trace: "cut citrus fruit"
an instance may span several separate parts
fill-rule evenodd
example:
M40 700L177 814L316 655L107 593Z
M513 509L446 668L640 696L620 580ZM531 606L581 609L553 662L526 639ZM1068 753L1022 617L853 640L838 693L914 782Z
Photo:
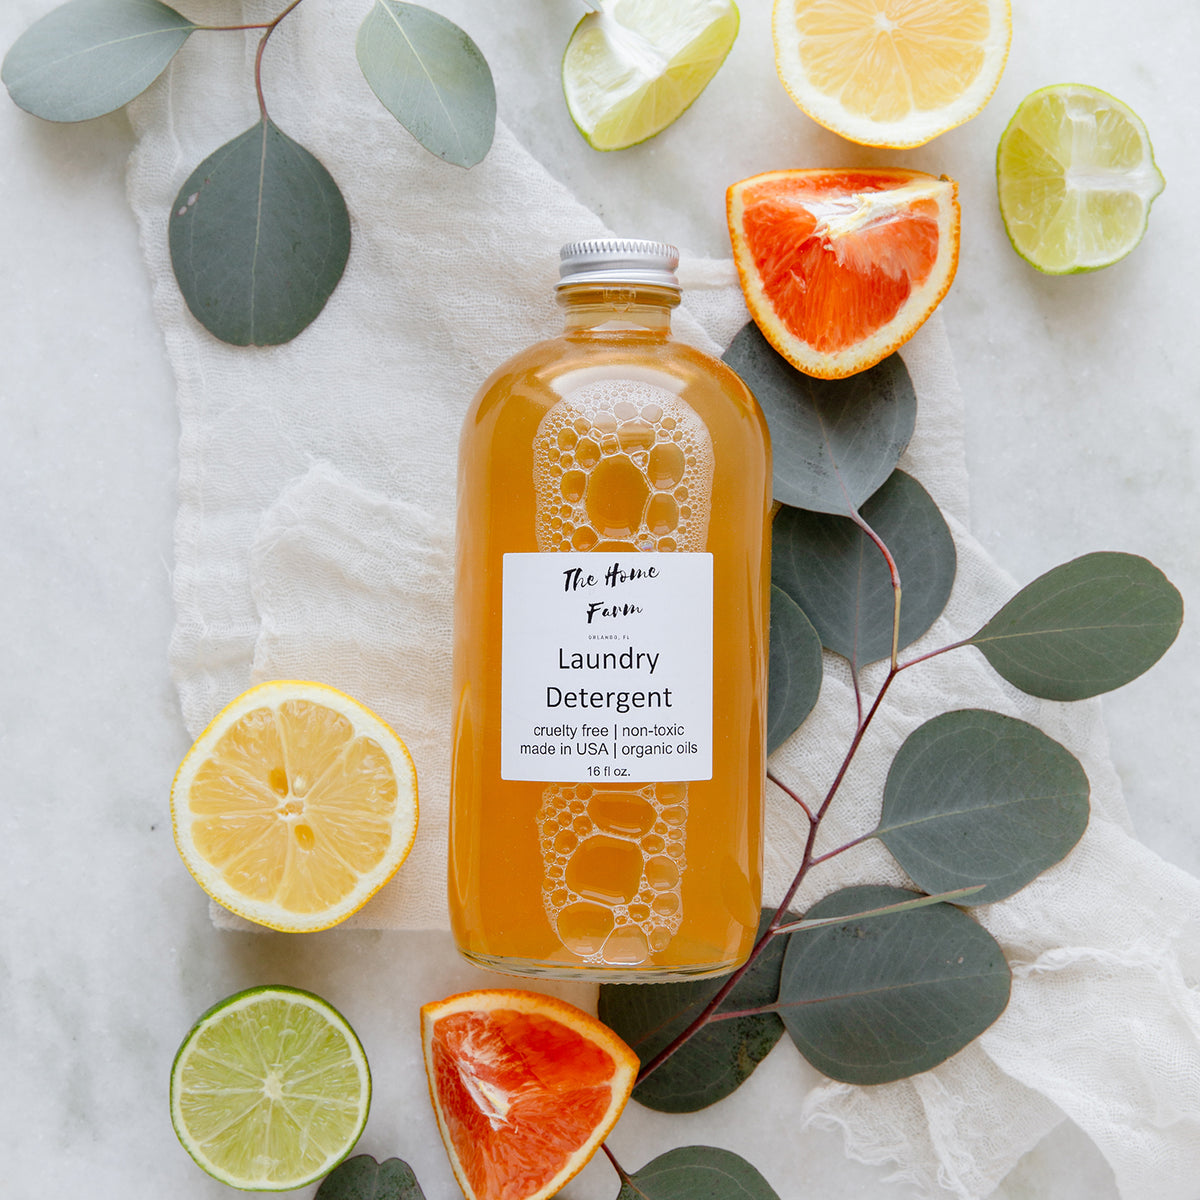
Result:
M584 16L577 25L566 48L562 65L563 89L569 113L588 143L600 150L623 149L654 136L676 120L700 94L725 59L738 33L739 13L732 0L598 0L595 11Z
M201 1016L181 1044L171 1069L170 1094L172 1121L181 1143L201 1168L227 1185L247 1190L280 1191L299 1188L325 1175L350 1152L366 1124L372 1086L366 1056L352 1028L332 1006L313 994L284 986L263 986L240 992L218 1003Z
M236 914L275 929L298 932L329 927L358 909L393 875L413 845L417 824L417 785L412 759L403 743L379 717L345 694L317 682L273 681L250 689L217 714L184 759L172 785L171 808L177 846L189 870L209 895Z
M1155 163L1150 140L1142 120L1122 102L1097 88L1065 83L1036 90L1022 101L1000 140L997 156L997 180L1001 214L1013 248L1036 268L1051 275L1089 271L1108 266L1127 255L1142 240L1153 201L1166 185Z
M1011 40L1011 0L775 0L773 23L777 72L793 100L815 121L855 143L896 148L918 146L977 115L993 94L1004 68Z
M451 1166L468 1200L542 1200L557 1193L588 1162L618 1118L630 1095L640 1065L637 1056L617 1035L591 1015L563 1001L533 992L497 989L464 993L421 1007L423 1049L432 1102Z
M733 251L749 311L769 342L799 370L824 378L843 377L869 368L907 341L934 310L951 284L957 266L960 218L956 183L920 172L899 168L852 170L788 170L765 173L732 185L727 192L727 212Z

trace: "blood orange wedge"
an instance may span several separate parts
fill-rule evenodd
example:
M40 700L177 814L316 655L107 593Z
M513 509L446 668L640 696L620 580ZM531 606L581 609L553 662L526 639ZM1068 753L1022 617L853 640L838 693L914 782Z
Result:
M533 992L500 989L467 992L421 1007L424 1056L433 1107L452 1168L468 1200L538 1200L555 1195L588 1162L619 1117L632 1090L639 1064L637 1056L617 1035L591 1015L563 1001Z
M955 181L912 170L895 168L855 170L783 170L758 175L732 185L727 192L727 213L734 256L749 310L768 341L799 370L823 378L840 378L870 368L909 339L934 310L952 283L958 260L960 214Z

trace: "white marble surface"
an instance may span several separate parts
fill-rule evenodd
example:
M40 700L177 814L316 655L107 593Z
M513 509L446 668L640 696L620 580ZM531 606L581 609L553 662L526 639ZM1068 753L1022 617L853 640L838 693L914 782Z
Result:
M228 1192L198 1172L173 1138L166 1105L166 1075L178 1041L201 1009L236 988L272 980L307 986L339 1004L363 1037L375 1075L375 1104L360 1150L408 1159L431 1200L457 1196L425 1100L414 1019L419 1002L486 979L456 960L447 937L334 931L306 938L218 933L172 845L166 802L171 776L188 743L167 669L177 427L171 378L122 181L132 136L123 113L78 126L47 126L0 99L0 498L4 525L0 622L8 646L0 696L0 1005L0 1132L6 1196L217 1197ZM728 180L775 166L897 161L953 175L962 185L964 241L958 277L943 309L965 398L974 532L1019 582L1089 549L1141 552L1163 567L1193 608L1199 600L1200 389L1195 284L1200 268L1192 199L1197 193L1200 13L1173 0L1142 0L1135 13L1117 0L1015 0L1013 52L996 96L977 120L922 149L889 159L804 130L826 161L757 162L731 132L727 171L706 190L681 185L691 168L667 136L618 160L590 152L570 129L552 88L557 62L522 60L567 33L577 14L569 0L539 0L480 30L467 3L433 5L471 27L498 69L501 111L548 167L620 228L638 217L638 187L680 187L680 229L666 231L697 252L726 253L721 191ZM1052 280L1035 274L1009 248L994 204L993 148L1018 99L1037 86L1071 79L1097 84L1128 101L1146 118L1167 183L1144 243L1127 261L1093 276ZM1200 875L1200 823L1194 814L1200 765L1200 628L1191 620L1163 663L1104 703L1115 761L1138 834L1167 860ZM742 1152L772 1178L785 1200L908 1197L879 1170L846 1161L836 1134L796 1131L796 1103L778 1099L813 1077L783 1044L733 1102L685 1121L642 1113L619 1127L613 1145L633 1165L678 1142L711 1140ZM1110 1200L1118 1194L1106 1162L1075 1128L1063 1125L1023 1161L996 1194L1003 1199ZM730 112L807 122L779 99L768 46L738 44L755 70L722 73L685 119L721 128ZM0 10L0 48L5 49L54 0L8 0ZM612 1172L597 1162L564 1194L578 1200L613 1196ZM744 33L762 28L763 0L746 0ZM587 1004L588 989L562 987L560 992Z

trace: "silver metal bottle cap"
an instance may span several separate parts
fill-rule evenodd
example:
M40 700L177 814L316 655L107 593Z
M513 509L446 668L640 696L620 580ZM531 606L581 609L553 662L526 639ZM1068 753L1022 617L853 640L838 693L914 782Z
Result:
M606 238L573 242L563 246L560 252L560 278L558 287L583 283L640 284L680 288L674 269L678 266L679 252L674 246L661 242L631 239Z

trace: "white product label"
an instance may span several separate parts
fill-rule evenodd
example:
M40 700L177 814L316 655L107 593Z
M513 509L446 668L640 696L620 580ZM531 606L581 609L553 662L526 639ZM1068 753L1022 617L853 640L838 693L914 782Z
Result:
M580 553L505 553L503 583L501 777L507 780L579 782L654 782L710 780L712 773L713 562L711 553L650 552Z

